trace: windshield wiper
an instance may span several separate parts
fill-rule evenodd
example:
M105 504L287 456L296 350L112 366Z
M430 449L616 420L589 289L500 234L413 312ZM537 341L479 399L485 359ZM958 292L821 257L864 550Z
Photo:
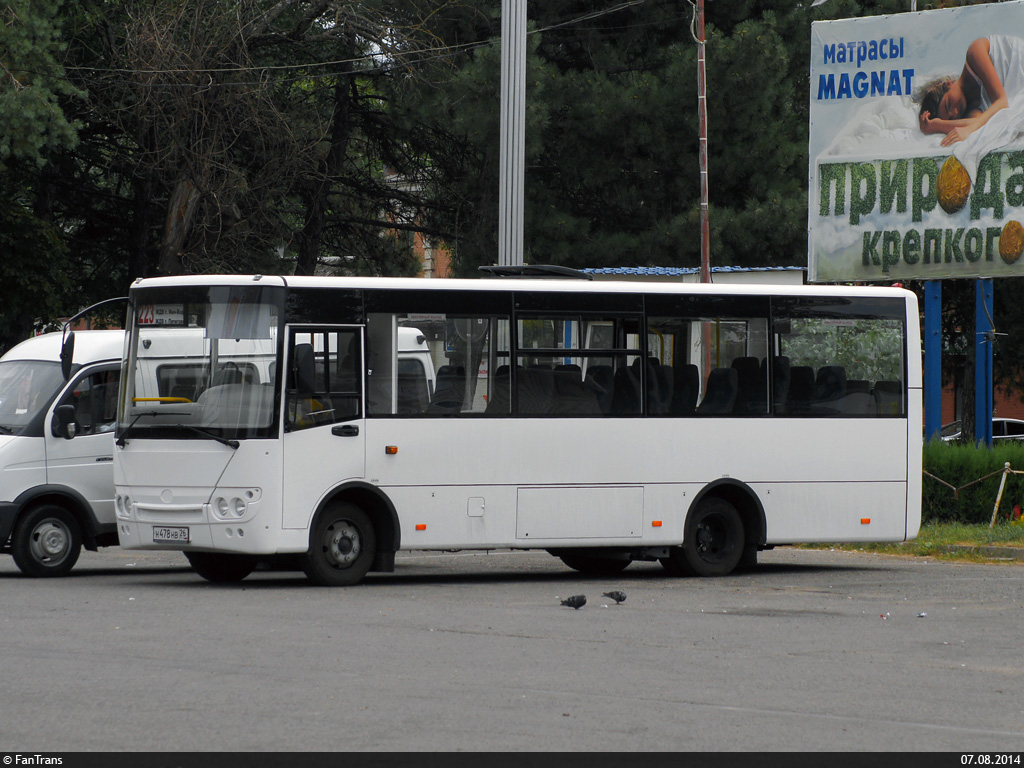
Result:
M200 428L191 425L181 424L177 424L172 427L185 429L199 434L235 449L239 448L240 442L236 440L222 437Z
M0 424L0 432L6 434L11 435L15 434L14 430L4 425Z
M127 436L133 429L136 424L142 417L147 416L153 417L162 415L169 416L186 416L191 414L180 412L159 412L155 411L145 411L138 413L128 426L122 432L120 436L114 443L119 447L123 447L126 443Z

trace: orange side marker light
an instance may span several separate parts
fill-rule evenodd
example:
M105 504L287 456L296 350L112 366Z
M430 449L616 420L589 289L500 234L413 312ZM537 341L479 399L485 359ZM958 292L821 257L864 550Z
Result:
M427 528L426 524L417 524L414 528L418 531L423 531Z
M385 451L386 455L394 455L398 453L398 446L390 445L385 447Z
M652 521L652 527L662 527L662 521L658 520L654 520L656 521Z
M861 518L861 520L860 521L862 525L867 525L871 523L871 519L869 518Z

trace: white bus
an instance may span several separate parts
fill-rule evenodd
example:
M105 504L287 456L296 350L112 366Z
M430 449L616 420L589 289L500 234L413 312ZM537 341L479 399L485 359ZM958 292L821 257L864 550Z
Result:
M116 511L122 548L183 550L198 574L216 582L242 579L263 559L290 558L318 585L355 585L370 571L392 571L397 550L545 549L579 572L609 575L637 560L660 561L670 574L721 575L756 561L757 551L794 542L907 540L916 536L920 522L922 425L918 309L914 294L898 288L719 286L542 279L448 280L255 276L195 276L139 280L133 286L115 454ZM181 329L202 329L192 365L204 374L180 389L167 380L156 393L141 388L154 376L145 358ZM399 340L411 335L437 373L428 378L419 358L402 359Z

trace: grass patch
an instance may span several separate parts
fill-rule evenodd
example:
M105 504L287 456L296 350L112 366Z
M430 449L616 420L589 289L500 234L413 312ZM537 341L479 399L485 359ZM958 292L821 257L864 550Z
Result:
M922 525L919 535L915 540L899 543L853 543L800 545L807 548L821 549L825 548L843 551L857 551L925 557L954 561L983 562L1006 562L1005 558L979 552L972 552L963 548L980 547L1010 547L1024 549L1024 525L1003 523L998 523L991 529L986 525L976 525L961 523L927 523ZM1024 561L1010 561L1024 565Z

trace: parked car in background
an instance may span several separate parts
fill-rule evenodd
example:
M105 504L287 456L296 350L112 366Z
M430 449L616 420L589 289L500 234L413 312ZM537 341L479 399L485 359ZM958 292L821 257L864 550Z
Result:
M992 428L993 432L993 441L1018 440L1024 440L1024 420L1005 418L993 418ZM961 434L961 420L956 420L943 426L940 433L940 439L947 442L959 439Z

